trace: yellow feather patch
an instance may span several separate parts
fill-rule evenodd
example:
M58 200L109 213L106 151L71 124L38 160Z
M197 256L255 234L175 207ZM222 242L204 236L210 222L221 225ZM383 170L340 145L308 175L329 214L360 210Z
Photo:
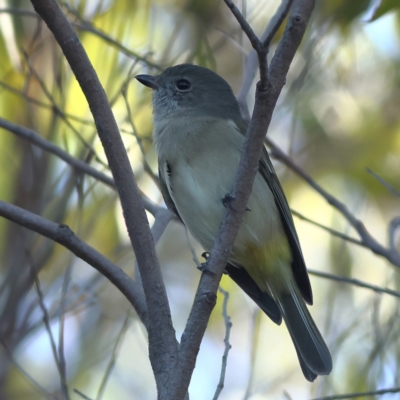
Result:
M244 267L262 291L269 292L268 286L272 287L276 290L287 288L287 284L292 280L292 276L291 265L292 257L289 245L285 236L283 235L277 235L271 240L261 245L259 243L249 242L242 246L240 252L236 248L232 255L234 260Z

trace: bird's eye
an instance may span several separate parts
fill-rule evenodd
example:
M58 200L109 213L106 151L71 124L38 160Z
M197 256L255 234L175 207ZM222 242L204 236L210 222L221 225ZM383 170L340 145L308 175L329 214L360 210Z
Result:
M186 91L190 89L191 87L191 83L187 80L185 79L181 79L177 81L176 84L175 83L177 89L181 91Z

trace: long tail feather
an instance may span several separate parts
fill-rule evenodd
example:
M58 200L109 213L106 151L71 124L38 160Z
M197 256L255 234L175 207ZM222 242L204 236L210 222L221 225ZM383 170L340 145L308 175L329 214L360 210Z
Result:
M295 346L304 375L308 381L313 381L317 375L328 375L332 369L332 361L330 353L301 296L294 287L292 293L282 294L278 295L278 300L282 310L283 317Z

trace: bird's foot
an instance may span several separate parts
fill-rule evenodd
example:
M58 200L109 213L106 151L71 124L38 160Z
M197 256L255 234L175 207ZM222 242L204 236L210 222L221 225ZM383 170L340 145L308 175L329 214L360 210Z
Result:
M206 273L214 275L215 273L209 269L207 263L208 265L208 259L210 255L210 253L208 252L203 252L201 256L206 260L203 264L202 262L198 267L197 265L197 269L203 273Z
M231 210L232 211L236 212L237 211L233 208L232 204L235 199L236 198L229 193L227 193L222 200L222 203L224 207Z
M234 212L237 212L237 210L233 208L232 204L235 199L236 198L229 193L227 194L226 194L222 200L222 203L224 207L229 209ZM246 211L251 211L247 206L245 210Z

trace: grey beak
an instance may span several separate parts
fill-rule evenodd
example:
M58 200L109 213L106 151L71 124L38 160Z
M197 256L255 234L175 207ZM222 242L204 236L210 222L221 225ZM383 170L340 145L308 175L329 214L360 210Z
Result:
M142 74L143 75L138 75L135 77L139 82L148 87L154 90L156 90L160 87L159 86L156 82L156 78L155 76Z

